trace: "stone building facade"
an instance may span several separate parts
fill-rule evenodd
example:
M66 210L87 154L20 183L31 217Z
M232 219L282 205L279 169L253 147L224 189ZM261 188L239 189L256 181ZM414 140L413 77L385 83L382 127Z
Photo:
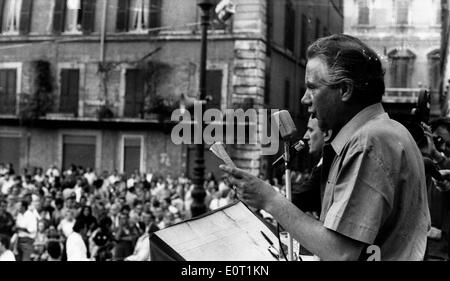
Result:
M382 60L386 72L385 79L387 88L384 98L384 103L391 114L401 117L410 114L411 107L414 107L421 89L429 89L431 96L431 117L441 116L446 107L442 102L440 66L441 22L441 0L395 0L391 1L377 0L344 0L344 14L345 20L344 29L346 33L357 36L377 51Z
M92 167L98 172L115 170L128 173L154 171L176 175L182 172L191 174L194 154L190 145L174 145L169 134L175 123L155 118L153 113L160 112L156 98L161 95L167 103L176 103L182 94L192 97L198 96L198 84L200 53L199 9L195 0L2 0L0 4L0 57L0 162L11 162L17 168L47 167L54 164L65 169L72 164ZM297 105L302 94L305 62L303 52L307 43L323 35L342 31L342 1L275 0L234 0L236 12L231 21L223 24L215 20L209 32L208 49L208 92L213 98L211 106L222 109L238 107L249 100L254 108L290 108L301 131L306 125L305 111ZM261 147L252 145L230 145L230 151L237 165L255 173L268 170L269 159L261 157ZM206 152L206 170L217 173L218 160Z

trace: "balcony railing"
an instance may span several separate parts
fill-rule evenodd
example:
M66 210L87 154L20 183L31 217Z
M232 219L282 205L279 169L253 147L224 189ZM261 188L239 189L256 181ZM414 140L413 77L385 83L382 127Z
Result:
M386 103L416 103L419 95L420 91L424 89L420 88L386 88L385 94L383 97L383 102Z

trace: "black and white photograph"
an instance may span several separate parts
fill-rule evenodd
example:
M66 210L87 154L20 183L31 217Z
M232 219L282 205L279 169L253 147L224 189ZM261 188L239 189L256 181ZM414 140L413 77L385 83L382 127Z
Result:
M52 261L97 263L106 262L159 262L174 279L189 280L246 278L264 280L276 277L275 265L302 268L302 262L343 261L449 261L450 219L450 13L449 0L0 0L0 261L43 263Z

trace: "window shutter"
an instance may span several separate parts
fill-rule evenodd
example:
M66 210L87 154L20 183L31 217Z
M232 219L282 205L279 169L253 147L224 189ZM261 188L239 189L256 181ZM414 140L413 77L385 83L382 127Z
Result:
M212 101L208 102L206 106L206 109L214 108L219 109L221 108L222 100L222 91L223 71L221 70L207 70L206 77L207 81L208 81L207 85L207 89L206 90L208 96L209 94L212 98Z
M150 20L149 19L150 28L156 28L161 26L161 0L148 0L146 1L150 1L150 10L149 14Z
M118 2L117 19L116 24L116 28L117 32L124 32L128 31L128 26L129 6L129 0L119 0Z
M0 0L0 34L2 31L3 26L2 28L3 19L4 7L5 2L4 0Z
M82 26L83 34L88 34L93 32L94 30L95 20L95 16L96 0L83 0L83 6L82 14L83 12L82 19Z
M32 14L33 0L22 0L22 4L21 11L19 29L21 35L24 35L29 33L30 31L30 27Z
M63 31L64 27L65 15L66 0L55 0L54 14L53 17L53 31L55 34L59 34Z
M80 77L79 69L62 69L61 72L60 98L60 113L73 113L76 117L78 113L79 91L79 81Z

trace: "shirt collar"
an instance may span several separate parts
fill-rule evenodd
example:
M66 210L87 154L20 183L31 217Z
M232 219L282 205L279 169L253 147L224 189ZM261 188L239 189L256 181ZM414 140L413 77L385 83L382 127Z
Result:
M338 156L341 154L344 147L347 143L349 139L353 136L356 131L370 120L382 115L386 115L388 117L381 103L376 103L365 108L353 117L339 132L336 137L332 140L331 145Z

